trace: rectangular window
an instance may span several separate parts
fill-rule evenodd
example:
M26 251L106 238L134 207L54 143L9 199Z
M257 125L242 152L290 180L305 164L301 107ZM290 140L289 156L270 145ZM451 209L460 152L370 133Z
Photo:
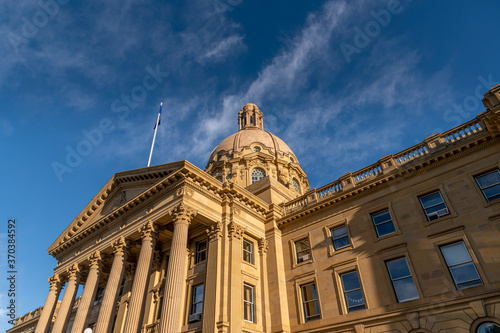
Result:
M305 322L321 318L320 317L319 307L317 293L315 283L310 283L301 286L302 297L304 312Z
M365 309L365 303L358 276L357 271L353 271L348 273L342 274L341 277L347 309L348 313L349 312Z
M311 252L310 248L309 239L305 238L295 242L297 259L297 263L301 263L305 261L311 260Z
M253 264L253 242L243 239L243 260L249 263Z
M244 284L244 320L253 323L255 323L255 316L254 297L254 287L248 284Z
M457 289L463 289L474 286L481 285L482 283L481 279L467 250L463 241L440 247L442 253L453 279Z
M380 237L393 233L396 231L391 215L388 209L372 214L371 215L377 234L377 236Z
M404 302L420 298L408 265L405 257L394 260L388 261L387 260L386 265L388 269L391 280L398 302Z
M195 264L196 264L205 260L206 260L207 256L207 240L203 240L201 241L196 243L196 247Z
M430 221L441 217L450 214L449 210L440 192L438 191L419 197L419 199L426 215L428 221Z
M331 234L334 247L335 250L339 250L343 248L348 247L350 244L349 235L348 237L347 229L345 225L342 225L342 226L334 228L331 229Z
M188 318L190 322L199 321L202 319L203 305L204 288L204 284L199 284L201 285L194 286L192 287L191 308L190 314Z
M500 198L500 170L498 169L486 173L475 177L476 181L487 201L489 202Z

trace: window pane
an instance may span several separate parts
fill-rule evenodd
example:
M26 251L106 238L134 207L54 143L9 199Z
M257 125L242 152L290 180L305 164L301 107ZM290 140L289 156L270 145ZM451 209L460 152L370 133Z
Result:
M253 302L253 288L247 285L244 285L244 300L248 302Z
M445 203L444 203L428 208L425 210L428 215L430 215L435 212L437 212L439 213L435 216L437 217L441 217L439 216L445 215L449 213L447 209L447 207Z
M243 246L244 250L251 252L252 250L252 243L246 240L243 241Z
M432 206L443 202L440 192L436 192L431 194L420 198L421 201L424 208L429 208L427 207Z
M362 305L364 309L364 300L363 295L361 289L353 291L349 292L346 292L346 300L348 307L349 308L358 307Z
M442 252L448 266L452 266L464 262L471 261L471 258L463 242L459 242L453 244L441 247Z
M343 237L334 241L334 246L335 250L341 249L350 245L349 239L346 235L346 237Z
M481 189L496 184L500 183L500 170L496 170L492 172L478 177L476 179Z
M394 287L398 301L401 302L415 299L419 298L419 296L415 285L412 277L411 276L406 278L394 281L393 280Z
M395 227L392 221L391 222L387 222L383 224L380 224L376 226L377 233L379 237L382 236L392 233L396 231Z
M378 213L372 215L373 220L376 225L380 224L381 223L386 222L390 220L392 220L390 213L388 210L385 210L385 211Z
M319 309L318 305L316 301L311 301L313 302L309 302L304 305L305 309L305 313L306 319L311 319L307 317L314 317L319 314Z
M388 267L391 278L393 280L411 275L411 273L408 266L405 258L401 258L399 259L387 262L387 267Z
M195 287L195 302L199 302L203 300L203 294L204 286L202 285Z
M345 236L347 236L347 230L345 226L341 226L341 227L330 230L332 231L332 235L334 238L335 239Z
M193 314L196 313L202 313L203 311L203 303L197 303L194 305L194 309Z
M496 185L483 190L483 192L487 199L490 201L500 198L500 184L498 185Z
M457 284L460 283L475 280L480 280L479 276L477 272L473 263L471 262L464 264L451 267L450 266L450 270L453 276L457 283Z
M309 250L309 242L307 238L296 242L296 247L298 252L303 252L301 251Z
M308 301L313 300L317 298L316 289L314 284L311 284L303 286L303 293L304 301Z
M356 271L350 273L344 274L341 276L344 289L345 292L352 290L361 288L360 287L360 285L358 277Z

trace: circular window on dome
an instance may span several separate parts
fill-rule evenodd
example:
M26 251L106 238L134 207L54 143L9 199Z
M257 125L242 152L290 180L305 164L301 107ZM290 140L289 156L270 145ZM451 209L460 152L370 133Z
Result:
M256 168L252 170L251 175L252 184L258 181L259 181L265 177L265 172L264 170L259 168Z
M498 324L491 322L485 322L487 323L480 324L477 329L476 332L479 333L500 333L500 327Z
M292 182L293 187L296 191L296 192L300 194L301 193L300 191L300 187L298 181L294 178L293 177Z
M254 152L260 152L261 150L261 148L257 146L256 145L253 149Z
M290 161L291 163L295 163L295 161L293 157L290 157Z

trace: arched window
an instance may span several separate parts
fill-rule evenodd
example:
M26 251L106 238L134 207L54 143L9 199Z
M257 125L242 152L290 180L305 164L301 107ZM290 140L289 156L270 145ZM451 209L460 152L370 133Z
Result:
M222 175L221 177L220 175L216 177L217 180L221 182L223 181Z
M252 170L251 175L252 184L258 181L259 181L265 177L265 171L259 168L256 168Z
M476 331L478 333L500 333L500 327L498 324L491 322L487 322L479 325Z
M300 193L300 187L298 181L294 178L293 177L292 182L293 187L300 195L301 191Z

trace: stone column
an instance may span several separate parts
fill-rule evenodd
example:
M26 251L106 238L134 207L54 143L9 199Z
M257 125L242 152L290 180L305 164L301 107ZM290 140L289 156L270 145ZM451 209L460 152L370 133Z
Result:
M61 287L62 285L58 274L54 274L54 276L48 278L50 285L50 291L43 308L42 313L37 324L36 328L35 333L47 333L48 329L50 325L60 292L62 288Z
M219 298L221 278L220 259L222 231L222 223L218 222L210 227L207 231L209 238L207 269L205 287L205 294L203 314L203 333L213 333L217 332L216 322L219 316L220 296Z
M118 309L114 326L113 333L122 333L128 308L129 300L129 295L128 295L132 288L133 280L135 274L136 268L136 263L132 262L126 262L124 271L125 281L123 288L123 292L120 296L120 291L118 291Z
M245 228L233 222L228 225L230 255L229 298L230 303L229 311L230 333L238 333L242 332L243 312L243 306L242 291L243 287L241 273L242 251L242 239Z
M126 258L127 258L127 243L124 237L121 237L110 245L113 249L114 257L109 277L106 286L99 313L94 332L97 333L109 333L112 327L112 321L114 317L120 284L124 270Z
M131 292L128 311L125 322L123 333L136 333L141 331L142 321L147 289L147 284L150 273L151 266L153 258L153 252L157 236L157 231L156 227L152 221L149 221L139 229L142 239L142 243Z
M75 297L79 284L80 275L80 271L78 266L75 262L68 270L68 280L66 290L64 294L63 299L58 312L54 326L51 333L65 333L71 312Z
M71 332L74 333L82 333L86 326L91 309L95 298L101 271L101 265L102 263L100 251L95 251L92 255L88 257L90 263L89 267L89 271L81 298L74 321Z
M181 315L183 308L183 291L184 287L186 258L187 252L188 229L192 219L197 214L194 210L182 203L169 214L173 215L174 229L170 253L170 257L167 271L164 296L161 317L159 327L159 333L179 333L181 324Z
M262 304L263 322L263 332L271 332L271 312L269 306L268 278L267 265L267 259L268 243L265 238L261 238L259 242L259 249L261 269L261 289L262 295L261 300Z

